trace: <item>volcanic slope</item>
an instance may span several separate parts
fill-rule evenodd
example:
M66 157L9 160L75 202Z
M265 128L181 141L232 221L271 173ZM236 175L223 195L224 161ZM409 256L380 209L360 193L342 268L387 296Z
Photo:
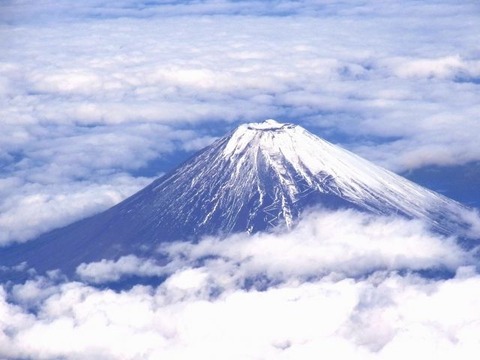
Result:
M0 259L4 265L14 265L24 261L41 271L57 268L71 273L80 263L116 258L133 253L139 255L152 253L161 242L180 240L195 240L204 235L215 234L223 235L238 232L256 232L279 226L292 227L304 209L315 206L333 209L350 208L381 215L397 215L425 220L436 231L448 234L464 226L460 215L466 208L456 202L413 183L350 152L315 136L300 126L268 120L261 123L244 124L204 149L174 170L124 201L102 213L48 233L33 241L1 250Z

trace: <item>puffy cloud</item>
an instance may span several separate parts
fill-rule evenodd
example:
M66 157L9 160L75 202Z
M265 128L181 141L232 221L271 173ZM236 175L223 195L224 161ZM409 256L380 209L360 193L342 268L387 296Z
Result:
M101 17L95 21L83 22L81 17L72 23L39 27L35 24L18 30L16 36L18 40L4 67L4 73L16 98L8 101L3 110L15 118L36 118L48 123L68 123L72 121L109 124L121 122L134 123L141 121L179 123L215 120L237 121L243 119L255 120L278 116L302 121L308 117L314 123L327 126L354 133L384 136L407 136L413 147L426 138L432 140L437 125L427 119L455 113L455 117L445 121L449 130L459 129L458 123L471 118L478 100L472 86L478 77L478 57L470 51L471 31L463 22L453 21L445 14L455 12L467 22L474 21L467 5L460 7L447 3L437 8L427 7L412 3L402 4L405 10L393 17L393 9L400 6L393 1L389 9L368 4L362 7L369 13L386 13L388 22L373 17L363 18L356 12L361 6L351 8L349 14L321 13L322 7L347 10L347 6L298 1L293 7L317 7L320 19L308 17L294 12L289 16L267 17L253 13L242 17L225 15L199 19L192 15L179 18L165 15L157 22L133 16L139 7L130 6L132 16L108 21ZM238 6L238 2L202 3L195 4L202 7L215 6L228 10ZM423 21L428 12L445 15L431 20L427 27ZM25 57L27 51L44 60L42 65ZM96 39L86 39L84 33L96 32ZM444 30L445 37L438 39L438 29ZM347 123L342 123L342 114L349 114ZM109 10L102 1L99 12ZM21 60L23 65L21 74L16 63ZM52 39L52 45L45 44L44 37ZM170 35L160 38L153 35L159 33ZM164 11L170 4L159 4ZM311 28L316 29L315 37L311 36ZM325 118L328 112L334 112L334 116ZM443 140L439 145L449 148ZM64 43L65 35L71 41ZM63 51L58 53L57 43ZM436 74L433 82L430 73ZM381 155L382 151L371 148Z
M468 230L467 236L469 236L473 238L480 238L480 214L478 210L476 209L466 209L461 216L462 216L466 223L470 225L470 227Z
M25 241L53 228L65 225L80 218L91 215L114 205L152 181L154 177L133 176L127 172L134 172L145 167L150 162L159 160L159 156L169 154L176 148L180 151L194 152L215 139L189 130L173 130L168 127L145 124L134 126L123 126L107 129L100 127L82 130L77 133L73 129L55 128L49 133L39 130L42 136L25 148L16 150L17 144L12 146L11 163L5 168L7 173L0 181L0 246L15 241ZM146 173L150 176L158 176L167 169L164 165Z
M448 280L428 280L412 275L404 277L391 273L376 273L362 279L333 279L325 278L300 284L293 282L287 283L261 291L230 288L219 295L209 297L204 278L193 268L173 276L178 277L156 289L148 287L135 287L128 291L118 292L96 289L77 283L71 283L54 287L53 294L38 303L38 315L29 314L20 307L4 300L2 322L3 340L1 355L10 357L29 356L40 358L87 358L94 354L103 358L183 358L195 355L240 358L255 356L262 358L314 358L321 351L334 352L350 358L391 359L419 354L447 359L458 354L472 359L479 346L475 336L479 329L478 298L470 296L480 287L480 280L474 272L460 269L458 277ZM181 298L175 293L180 288L186 294Z
M205 238L197 244L183 242L163 246L160 252L165 252L178 262L175 266L182 267L181 258L215 267L215 272L222 274L238 274L255 286L255 275L262 274L262 278L258 279L258 286L262 287L270 282L278 282L292 277L301 279L335 273L339 276L359 276L363 274L381 270L414 270L437 269L454 271L460 264L468 263L472 259L452 239L439 237L428 232L421 222L396 218L380 218L350 211L340 212L315 212L305 218L291 232L261 233L250 236L236 235L224 240L213 237Z
M80 182L68 186L52 184L42 186L34 183L25 184L19 179L9 179L0 183L1 187L0 193L5 194L4 200L0 202L0 245L8 244L14 241L23 242L54 228L67 225L77 219L94 214L114 205L131 193L147 185L149 180L144 178L135 178L124 176L110 177L110 183Z
M471 64L458 56L449 56L435 59L415 59L399 63L394 70L397 75L401 77L432 78L453 78L463 73L467 73L471 72L474 77L480 75L478 62L472 62Z
M430 233L421 221L392 217L379 217L347 210L343 211L315 211L304 216L291 232L281 228L271 233L237 234L227 238L207 237L198 242L178 242L162 244L157 250L160 262L131 255L122 257L117 260L107 260L81 265L77 268L77 273L83 281L94 283L113 282L129 276L159 277L174 273L179 269L196 268L207 268L209 274L216 274L216 283L260 288L292 279L308 280L314 274L319 278L333 273L338 277L357 277L377 271L411 271L434 270L444 274L453 273L458 267L474 263L474 254L469 253L457 244L456 239ZM465 221L475 224L479 218L477 213L465 212ZM190 279L188 275L178 275L178 279Z
M379 218L345 211L341 212L315 212L304 218L294 230L252 236L236 235L224 239L206 238L195 244L184 242L167 244L160 249L169 258L166 262L129 256L113 261L83 264L76 270L83 280L94 283L117 281L129 276L162 276L166 280L155 286L136 286L116 292L102 285L97 288L81 282L68 282L57 273L2 288L0 295L0 356L7 358L33 357L42 359L67 358L138 359L207 357L238 358L315 358L320 353L334 353L346 358L393 359L419 355L447 359L458 356L472 360L480 348L476 335L480 329L479 298L470 295L480 291L480 277L476 270L476 259L450 239L430 233L419 222L392 218ZM420 269L432 270L446 268L450 271L437 276L421 275Z
M84 280L94 283L101 283L121 280L120 279L125 276L134 275L144 277L159 276L165 273L162 266L159 265L154 261L150 259L141 259L132 255L122 257L116 261L103 259L99 262L86 264L82 263L77 269L77 274Z

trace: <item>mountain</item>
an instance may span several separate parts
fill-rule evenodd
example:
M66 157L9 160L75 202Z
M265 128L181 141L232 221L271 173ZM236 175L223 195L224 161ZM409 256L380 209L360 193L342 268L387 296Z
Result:
M351 208L375 214L388 215L396 214L410 218L424 219L435 231L448 234L462 227L461 214L465 209L462 205L413 183L350 152L317 137L300 126L268 120L261 123L244 124L204 149L174 170L124 201L102 213L43 235L33 241L1 250L0 259L4 265L14 265L24 261L41 272L57 267L71 274L80 263L116 258L128 254L151 254L162 241L195 240L204 235L215 234L223 235L235 232L256 232L278 226L292 227L302 212L312 206L331 208Z

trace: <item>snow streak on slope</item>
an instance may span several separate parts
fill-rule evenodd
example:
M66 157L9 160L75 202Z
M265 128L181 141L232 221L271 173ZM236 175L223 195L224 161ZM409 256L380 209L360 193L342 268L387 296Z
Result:
M158 180L143 192L139 193L121 206L120 213L149 214L158 220L158 231L170 228L175 230L171 234L191 235L208 233L263 230L273 225L284 224L289 227L306 207L319 204L331 208L350 207L378 214L399 214L412 218L427 219L436 229L447 231L448 224L440 224L441 219L447 218L454 223L458 218L459 204L432 192L315 136L297 125L277 123L274 119L262 122L242 125L229 135L219 140L168 176Z

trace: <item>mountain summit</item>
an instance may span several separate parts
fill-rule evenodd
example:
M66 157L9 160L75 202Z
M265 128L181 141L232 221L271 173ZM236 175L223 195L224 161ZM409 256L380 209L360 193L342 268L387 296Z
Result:
M279 123L273 119L264 122L244 124L204 149L171 172L119 204L102 213L48 233L33 241L4 250L0 254L3 263L12 265L24 261L41 270L53 268L72 271L80 263L114 258L131 253L153 252L160 242L180 240L195 240L204 235L262 231L277 226L291 227L306 208L317 206L334 209L349 208L381 215L397 215L425 220L435 230L447 234L461 225L462 205L413 183L348 151L319 138L298 125Z

